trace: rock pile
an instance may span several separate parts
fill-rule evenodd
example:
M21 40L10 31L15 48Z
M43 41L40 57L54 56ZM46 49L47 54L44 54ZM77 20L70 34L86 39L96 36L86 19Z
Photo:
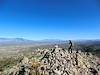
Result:
M87 54L80 51L79 52L75 51L71 52L73 53L69 53L68 50L65 50L57 47L51 51L47 52L46 51L46 55L45 53L42 59L41 57L41 63L44 65L41 65L40 72L47 75L100 75L100 59L97 57L95 55L95 58L92 54L86 55ZM98 59L98 63L97 61Z
M97 57L92 55L90 52L88 56L87 54L80 51L81 50L77 51L78 50L70 52L68 50L60 48L56 45L54 49L50 50L46 49L42 51L40 50L37 51L39 52L34 52L38 54L36 55L40 55L43 56L37 59L40 61L33 61L33 58L30 58L30 59L26 57L24 57L22 61L17 65L11 69L6 71L5 74L1 74L4 75L100 75L100 58Z

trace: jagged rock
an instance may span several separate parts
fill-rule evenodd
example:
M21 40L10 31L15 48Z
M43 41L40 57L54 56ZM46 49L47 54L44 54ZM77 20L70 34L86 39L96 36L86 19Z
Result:
M29 60L27 57L24 57L22 61L22 64L28 64Z
M96 67L96 66L98 63L97 64L96 59L100 60L98 57L95 57L91 54L87 56L86 54L80 51L76 52L77 51L73 51L73 53L69 53L66 49L65 51L60 48L57 46L56 46L54 50L52 51L54 52L50 51L48 53L49 57L47 58L45 58L40 62L47 65L44 66L44 68L49 69L45 71L49 73L47 74L50 75L93 75L91 74L95 75L100 73L100 69L99 72ZM94 71L90 71L90 70L91 66ZM96 73L92 74L94 73L92 72L98 72ZM48 74L50 73L52 73L52 74Z

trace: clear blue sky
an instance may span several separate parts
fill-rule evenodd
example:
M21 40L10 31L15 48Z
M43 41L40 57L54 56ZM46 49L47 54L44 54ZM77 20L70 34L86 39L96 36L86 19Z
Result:
M39 40L44 39L100 39L100 0L0 0L0 37L18 38L19 36L19 38L23 37L27 39Z

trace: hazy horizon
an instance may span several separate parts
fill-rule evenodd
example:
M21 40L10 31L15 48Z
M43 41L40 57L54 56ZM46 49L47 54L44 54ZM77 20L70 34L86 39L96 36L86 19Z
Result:
M22 37L7 37L9 38L5 37L0 37L0 39L19 39L26 40L39 41L48 41L53 40L51 41L55 40L53 41L59 40L63 41L70 40L76 41L80 41L84 40L82 41L89 40L100 40L100 39L95 39L97 38L93 39L88 38L90 39L50 39L52 38L46 39L30 39Z

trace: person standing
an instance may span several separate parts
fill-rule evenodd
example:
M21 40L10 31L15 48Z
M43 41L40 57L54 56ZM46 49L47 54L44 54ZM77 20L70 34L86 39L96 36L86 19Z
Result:
M70 39L69 41L69 45L68 52L71 53L72 53L72 43Z

